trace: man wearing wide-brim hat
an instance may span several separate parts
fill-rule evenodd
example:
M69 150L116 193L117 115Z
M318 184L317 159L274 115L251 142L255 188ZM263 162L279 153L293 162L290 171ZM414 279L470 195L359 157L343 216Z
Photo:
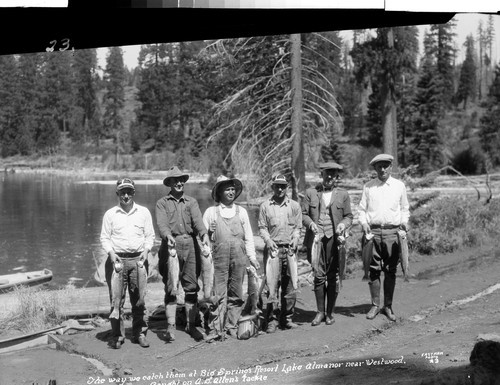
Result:
M243 280L248 262L258 270L260 266L256 258L253 234L247 211L242 207L234 203L243 190L243 185L239 179L220 176L212 190L212 196L217 205L208 208L203 215L203 221L209 232L213 247L214 275L214 295L219 300L210 308L209 323L209 339L221 337L224 332L236 338L237 323L243 307Z
M397 321L392 309L393 297L396 281L396 273L400 255L398 230L408 231L409 209L406 188L403 182L391 176L393 156L389 154L380 154L371 159L370 164L377 173L377 177L365 184L359 206L359 222L362 227L364 235L364 247L370 247L371 259L369 270L369 284L372 306L366 316L368 320L375 318L379 312L383 312L390 321ZM380 309L380 292L381 286L380 277L382 270L384 274L384 307Z
M198 312L197 299L197 294L199 290L198 280L200 269L200 248L197 240L198 236L205 245L210 246L207 230L204 225L199 205L196 199L184 193L184 187L189 178L188 174L181 171L177 166L173 166L168 171L162 183L171 189L168 194L157 201L156 208L156 220L162 241L159 251L159 271L162 276L165 287L165 304L167 320L167 330L165 334L165 339L170 342L175 340L177 296L171 291L175 290L169 282L168 265L169 251L175 251L179 261L180 281L185 294L185 305L187 320L186 331L195 339L203 339L203 334L195 327L196 317Z
M312 326L319 326L324 320L326 325L331 325L335 322L334 317L334 310L340 287L340 268L338 247L346 230L350 228L353 218L349 196L346 190L337 187L343 167L334 161L319 164L321 172L322 182L313 188L306 189L305 197L301 201L303 225L306 229L304 241L308 251L308 260L313 265L314 287L317 309L316 315L312 322Z
M283 329L291 329L298 326L292 321L295 308L298 283L297 252L302 226L302 217L300 204L287 196L288 182L283 174L274 175L271 181L273 195L260 204L258 224L259 232L265 243L264 252L264 264L269 291L274 289L274 293L269 293L266 314L267 322L266 333L274 333L278 326ZM274 269L276 274L271 276L272 267L268 269L266 265L268 261L272 263L277 262L278 269ZM278 292L281 286L281 294L278 300ZM281 309L277 304L281 302Z

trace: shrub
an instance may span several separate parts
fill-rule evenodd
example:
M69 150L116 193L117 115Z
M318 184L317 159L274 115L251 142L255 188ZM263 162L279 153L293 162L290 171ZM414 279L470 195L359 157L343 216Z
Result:
M408 237L409 247L420 254L443 253L452 252L462 247L473 247L488 239L497 239L500 234L500 203L499 199L494 199L487 205L474 199L463 197L456 197L452 199L448 197L437 199L424 206L420 207L413 212L410 221L411 230Z

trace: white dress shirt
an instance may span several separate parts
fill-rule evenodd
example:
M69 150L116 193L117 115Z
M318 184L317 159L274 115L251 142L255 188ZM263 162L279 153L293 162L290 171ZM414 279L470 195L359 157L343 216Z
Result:
M246 209L238 205L239 209L239 214L240 220L242 224L244 232L244 240L246 253L248 258L256 258L256 256L254 240L250 222ZM216 221L217 217L217 207L220 207L220 212L222 217L228 219L234 217L236 214L236 203L229 206L219 203L218 206L212 206L206 209L203 215L203 221L206 228L210 230L210 224Z
M153 247L155 236L151 213L146 207L139 205L134 202L132 208L128 213L122 209L120 204L106 211L103 220L101 234L100 238L102 246L108 255L111 250L117 253L122 252L126 253L143 252L146 247L149 251Z
M403 223L407 223L409 218L409 204L408 202L406 188L403 182L390 176L385 183L377 178L366 183L363 189L361 200L359 204L359 221L361 225L365 224L374 225L391 225L398 226Z

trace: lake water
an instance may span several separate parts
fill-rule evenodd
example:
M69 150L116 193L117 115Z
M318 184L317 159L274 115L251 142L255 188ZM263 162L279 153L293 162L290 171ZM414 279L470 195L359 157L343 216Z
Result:
M0 275L46 268L51 269L54 275L51 285L57 287L72 283L77 287L96 286L93 277L96 268L96 262L105 256L99 240L103 216L106 210L118 203L115 191L116 177L90 183L72 178L58 176L26 173L2 173L0 179ZM134 201L149 208L155 222L154 208L157 200L168 193L168 189L163 185L161 180L135 180L137 193ZM213 202L211 195L211 185L187 182L185 192L198 200L202 214ZM257 210L249 209L249 214L255 235ZM158 243L160 241L156 225L154 224ZM245 198L243 194L238 200L242 202Z

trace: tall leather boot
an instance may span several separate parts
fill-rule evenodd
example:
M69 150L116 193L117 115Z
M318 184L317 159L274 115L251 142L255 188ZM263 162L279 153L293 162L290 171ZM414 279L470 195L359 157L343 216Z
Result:
M196 323L196 319L198 308L196 303L190 303L186 302L185 304L187 324L185 330L193 338L197 341L201 341L204 337L202 333L198 329L195 324Z
M334 311L337 298L338 294L336 290L336 286L335 283L330 284L329 282L327 288L326 294L327 292L326 298L327 296L326 317L325 324L327 325L331 325L335 322L334 315Z
M383 311L387 318L392 321L396 321L396 317L392 310L392 303L394 291L395 289L396 279L395 275L385 274L384 281L384 306Z
M317 308L317 313L311 324L313 326L318 326L325 318L325 284L320 284L315 287L315 293Z
M173 302L174 303L169 303L165 305L167 321L167 329L165 335L165 339L167 342L171 342L175 340L176 320L177 303Z
M377 280L371 281L369 282L370 294L371 294L372 306L369 312L367 313L366 318L370 320L374 319L378 314L380 311L380 279L375 279Z

